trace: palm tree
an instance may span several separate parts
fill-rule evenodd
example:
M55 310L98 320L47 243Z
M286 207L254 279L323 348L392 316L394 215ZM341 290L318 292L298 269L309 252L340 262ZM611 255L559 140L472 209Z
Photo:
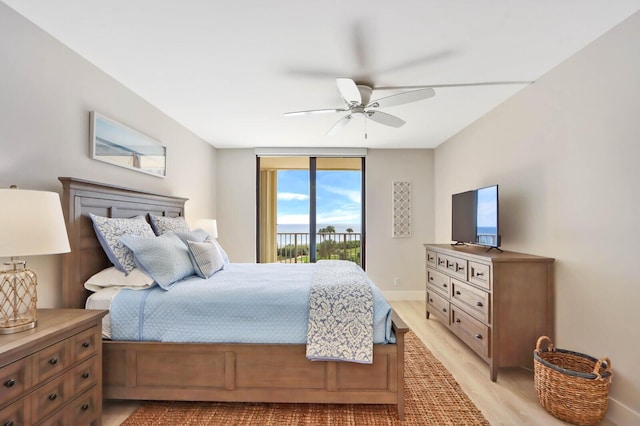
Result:
M355 231L351 228L347 228L346 231L348 233L352 233Z

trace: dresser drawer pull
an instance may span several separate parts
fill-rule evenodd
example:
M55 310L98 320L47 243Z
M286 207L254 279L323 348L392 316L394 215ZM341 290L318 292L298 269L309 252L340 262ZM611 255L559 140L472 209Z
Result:
M479 307L483 307L483 303L481 302L477 302L477 306Z
M431 281L435 280L434 279L433 276L429 277L430 282Z
M88 372L84 372L81 377L84 379L90 378L88 377L90 376Z
M447 312L446 308L442 308L442 311L446 313Z
M484 275L484 273L482 272L476 272L476 277L479 277Z
M54 357L55 358L52 358L48 361L50 365L56 365L58 363L58 359Z
M430 298L429 300L432 304L433 303L433 299Z
M14 422L12 421L7 421L9 422L5 422L4 425L5 426L14 426Z
M51 401L53 401L57 398L57 394L55 393L48 395L48 399Z
M447 284L442 284L443 287L446 288L448 287Z
M90 343L88 342L83 342L82 345L83 348L88 348L90 347Z
M478 339L482 340L483 338L484 337L480 334L476 334L475 337Z
M81 408L82 411L87 411L89 409L89 405L85 403L85 404L82 405Z
M460 291L456 291L456 295L461 295L461 292Z
M457 271L464 271L465 267L463 266L457 266Z
M8 379L4 384L5 387L9 388L13 387L16 383L17 382L13 379Z
M457 323L461 323L461 322L460 318L456 318L455 322Z

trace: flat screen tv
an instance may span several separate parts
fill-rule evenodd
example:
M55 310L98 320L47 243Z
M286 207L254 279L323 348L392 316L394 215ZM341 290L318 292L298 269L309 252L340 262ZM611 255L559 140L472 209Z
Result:
M469 243L491 247L500 247L500 241L499 227L498 186L494 185L451 195L452 197L452 240L457 244Z

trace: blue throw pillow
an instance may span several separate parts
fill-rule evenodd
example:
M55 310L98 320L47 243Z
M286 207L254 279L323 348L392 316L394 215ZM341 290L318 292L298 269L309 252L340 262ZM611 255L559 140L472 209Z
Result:
M194 268L190 259L188 248L175 234L169 232L156 237L141 237L128 235L121 238L122 243L129 248L133 252L137 265L153 278L160 287L166 290L170 289L175 283L194 274Z
M209 241L199 242L188 241L187 244L188 245L190 258L194 267L196 274L202 278L208 278L220 270L223 269L225 264L223 259L222 254L216 245Z
M222 255L223 259L225 265L230 263L229 258L226 252L218 242L208 232L204 230L199 228L188 232L176 232L175 234L182 240L185 245L190 241L195 242L210 242L217 246L218 249Z
M133 253L125 245L120 242L120 238L125 235L131 235L151 237L155 235L152 229L143 216L138 216L131 218L110 218L99 216L89 213L95 232L100 243L107 256L113 265L119 270L127 274L136 268Z
M190 228L188 224L183 216L174 217L160 216L149 214L149 218L151 226L156 235L160 235L169 232L189 232Z

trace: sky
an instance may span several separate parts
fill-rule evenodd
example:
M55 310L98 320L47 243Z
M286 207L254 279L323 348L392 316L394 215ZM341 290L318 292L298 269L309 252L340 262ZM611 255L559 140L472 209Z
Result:
M497 227L497 210L498 206L497 201L497 186L491 186L493 187L482 188L477 191L477 227Z
M317 216L316 223L321 226L347 224L352 225L360 223L361 203L361 171L334 171L318 170L317 175L316 191L317 195ZM309 172L305 170L278 170L277 225L292 224L309 224Z

